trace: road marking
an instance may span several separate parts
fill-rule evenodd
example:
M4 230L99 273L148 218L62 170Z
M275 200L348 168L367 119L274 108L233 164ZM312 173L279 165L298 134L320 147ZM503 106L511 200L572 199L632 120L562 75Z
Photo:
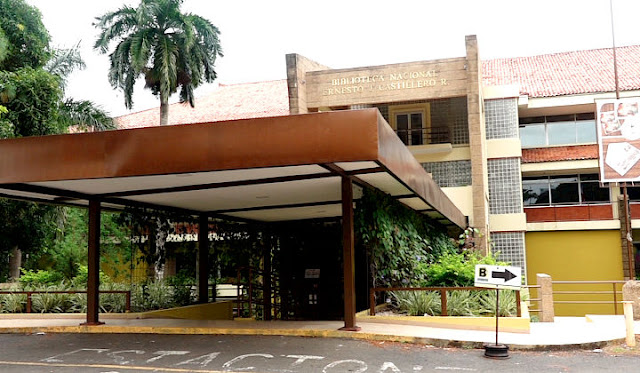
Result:
M208 354L191 359L175 364L177 366L190 364L197 365L199 364L204 367L206 366L217 357L220 353L221 352L214 352L209 354Z
M456 367L436 367L433 369L438 370L448 370L465 371L477 371L477 369L470 368Z
M131 361L129 360L125 360L124 356L120 356L121 354L132 353L137 355L141 355L145 353L145 351L139 350L124 350L120 351L117 351L109 353L106 355L113 358L115 363L119 364L120 365L126 365L130 363Z
M60 358L64 356L67 356L81 352L96 352L99 354L104 353L102 352L110 351L110 349L80 349L72 351L69 352L56 355L43 359L42 360L42 361L54 363L52 362L63 362L63 360L57 358Z
M261 357L270 359L274 357L273 355L267 354L257 353L259 354L247 354L238 356L234 358L223 364L223 366L222 366L225 370L229 368L232 364L250 357ZM241 368L243 371L248 370L252 370L256 368L254 367L246 367L245 368Z
M386 372L389 368L392 372L396 372L401 373L401 370L395 366L396 365L391 362L384 362L379 371L377 372Z
M289 358L293 358L297 359L296 361L291 364L291 367L297 366L302 364L304 361L309 360L321 360L325 358L321 356L309 355L281 355L281 356Z
M225 371L215 370L185 369L177 368L156 367L134 366L128 366L104 364L75 364L57 363L35 362L7 361L0 361L0 365L19 366L32 366L53 367L76 368L98 368L120 370L130 370L147 371L164 372L187 373L191 372L202 373L243 373L243 372L223 370Z
M360 365L360 368L352 372L357 373L361 373L367 370L368 368L367 364L362 361L358 360L348 359L347 360L343 360L335 361L325 366L322 372L324 373L328 373L328 370L337 366L341 364L347 363L348 364L355 364Z
M149 363L156 361L166 356L168 356L185 355L189 353L189 351L157 351L152 354L160 355L147 360L146 362Z

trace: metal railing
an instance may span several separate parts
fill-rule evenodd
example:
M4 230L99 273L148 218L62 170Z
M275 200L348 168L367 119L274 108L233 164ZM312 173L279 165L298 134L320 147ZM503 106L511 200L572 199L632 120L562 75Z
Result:
M35 294L85 294L88 292L85 290L71 290L67 291L0 291L0 294L27 294L26 309L26 313L32 313L32 295ZM99 291L99 294L125 294L125 312L131 312L131 291L127 290L108 290L110 291L104 290L106 291Z
M614 314L618 315L618 304L622 304L620 300L618 302L619 296L623 292L618 290L618 285L622 285L626 283L626 281L618 280L612 280L608 281L552 281L553 285L561 284L568 285L612 285L611 290L593 290L557 291L553 290L554 300L554 304L612 304L614 309ZM570 295L584 295L588 294L595 295L612 295L613 300L569 300L555 301L555 295L561 295L559 294Z
M415 129L409 129L395 130L398 136L404 144L409 146L416 145L438 144L449 143L451 142L451 136L449 127L445 126L432 127Z
M528 308L528 312L532 313L533 312L541 312L540 305L541 299L542 299L540 294L538 290L538 297L536 298L532 298L531 292L529 292L529 297L527 301L530 303L537 303L538 307L537 309ZM542 287L539 285L522 285L522 288L531 289L540 289Z
M441 316L448 316L447 309L447 293L450 291L458 291L462 290L473 291L486 291L491 289L476 287L383 287L377 287L375 288L370 288L370 301L369 299L370 309L369 314L374 317L376 312L375 310L376 304L375 297L375 293L379 292L400 291L436 291L440 293L441 305ZM515 290L516 294L516 300L517 316L521 318L521 295L519 290ZM510 290L508 289L500 289L503 290Z

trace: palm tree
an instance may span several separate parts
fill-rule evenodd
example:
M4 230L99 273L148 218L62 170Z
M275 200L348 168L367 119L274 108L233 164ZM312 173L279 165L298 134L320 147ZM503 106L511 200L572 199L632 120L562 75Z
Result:
M102 131L116 129L113 121L109 114L98 105L91 101L87 100L76 100L72 98L67 98L59 103L58 108L59 120L63 128L84 131ZM48 72L58 77L59 85L63 93L65 92L69 77L74 71L84 69L86 65L80 54L80 42L71 48L57 48L52 50L51 57L44 67Z
M143 76L146 83L145 87L151 89L153 94L160 97L160 125L168 124L168 98L180 88L180 100L194 106L194 89L204 82L213 82L217 76L214 67L215 59L222 54L219 39L219 30L206 19L190 13L182 14L179 7L184 0L142 0L136 9L126 6L97 18L94 26L102 30L93 47L103 53L108 53L110 41L118 41L117 45L110 55L109 81L113 87L123 89L125 98L125 106L131 110L134 84L138 77Z

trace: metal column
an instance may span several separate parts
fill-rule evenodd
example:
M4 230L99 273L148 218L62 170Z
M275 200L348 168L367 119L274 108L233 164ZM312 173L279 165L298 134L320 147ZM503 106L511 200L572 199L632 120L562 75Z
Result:
M89 200L89 207L88 248L88 269L87 292L87 307L86 322L81 325L99 325L104 323L99 321L99 277L100 255L100 202L96 200Z

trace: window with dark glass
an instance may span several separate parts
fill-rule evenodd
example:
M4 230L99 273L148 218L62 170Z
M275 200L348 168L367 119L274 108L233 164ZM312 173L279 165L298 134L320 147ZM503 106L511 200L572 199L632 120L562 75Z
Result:
M548 178L546 177L542 179L538 178L523 178L523 198L525 206L544 205L548 205L550 203L549 186Z
M424 142L424 129L423 112L411 112L409 113L400 113L395 116L397 132L398 136L405 145L422 145Z
M581 204L606 203L610 202L609 188L600 186L599 180L597 174L582 174L580 175L546 176L540 177L529 177L523 178L523 201L525 206L575 205Z
M520 138L523 147L537 147L569 144L596 143L596 131L594 113L583 113L579 114L519 118L520 130Z
M579 190L578 177L577 176L554 176L550 177L551 200L553 204L577 204L580 202L579 195L580 195Z
M605 203L610 202L610 196L608 187L601 187L600 184L599 179L597 174L580 174L581 198L584 203Z
M640 186L635 186L633 187L627 187L627 191L628 197L630 201L640 201Z

